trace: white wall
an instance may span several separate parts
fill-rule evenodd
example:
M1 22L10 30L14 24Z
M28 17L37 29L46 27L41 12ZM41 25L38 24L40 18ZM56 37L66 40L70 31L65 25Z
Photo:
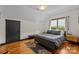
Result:
M21 21L21 39L27 38L27 35L32 34L38 33L42 31L42 22L41 24L40 19L42 19L40 16L39 18L40 14L40 13L32 9L27 7L28 6L3 6L4 8L5 9L0 11L2 16L2 20L1 18L0 22L1 20L0 25L0 29L1 27L0 32L1 36L0 37L0 44L3 43L5 43L5 39L6 41L5 36L5 19L15 20L20 21Z
M41 12L34 9L30 8L26 6L0 6L1 7L0 10L0 14L2 18L0 18L0 29L1 27L0 32L0 44L3 43L5 43L5 19L16 20L21 21L21 39L27 38L27 35L41 32L48 30L49 24L49 20L58 17L56 18L66 16L70 16L70 20L69 18L70 24L69 23L70 26L70 31L74 34L79 34L79 26L78 21L79 9L78 9L67 11L60 12L60 10L58 11L59 13L56 12L56 15L55 12L53 12L55 13L51 12L48 14L44 13L46 12Z
M3 43L5 43L5 20L1 18L1 14L0 17L0 44Z
M27 35L32 34L40 33L41 31L41 25L39 28L39 25L41 24L30 21L26 21L22 20L21 23L21 39L23 39L27 37Z
M70 16L69 19L69 24L70 28L69 29L71 30L68 30L72 32L72 34L77 35L79 35L79 25L78 20L79 12L79 8L76 9L67 11L59 13L54 14L56 13L53 14L53 13L47 15L48 17L46 21L46 26L43 27L46 27L48 29L49 24L49 20L56 18L58 18L66 16ZM62 11L63 11L63 10L62 9Z

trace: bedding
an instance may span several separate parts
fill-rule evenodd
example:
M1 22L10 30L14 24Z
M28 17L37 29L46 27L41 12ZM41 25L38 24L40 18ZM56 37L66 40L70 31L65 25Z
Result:
M40 38L40 40L45 40L52 42L58 47L63 43L65 39L64 40L64 35L59 35L49 34L45 33L47 34L36 34L36 38ZM43 41L41 41L41 42L42 42ZM48 43L48 42L47 41L47 43Z
M47 33L49 34L60 35L61 33L61 31L55 30L48 30Z

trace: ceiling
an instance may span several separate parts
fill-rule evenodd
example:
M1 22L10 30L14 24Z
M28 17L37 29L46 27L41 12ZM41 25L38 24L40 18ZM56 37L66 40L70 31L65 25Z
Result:
M42 6L46 6L46 7L45 11L49 10L54 9L65 7L68 7L65 5L44 5ZM30 5L29 7L33 8L34 9L39 10L40 5Z
M47 14L53 13L60 12L72 9L79 8L79 5L43 5L46 6L46 9L42 11ZM40 5L16 5L19 6L28 7L28 8L41 12L39 9ZM0 11L2 11L8 6L17 6L15 5L0 5Z
M79 5L45 5L46 7L46 9L42 11L46 13L50 13L53 12L51 13L59 11L60 9L60 11L65 10L63 11L68 10L78 8L79 8ZM27 6L35 10L40 11L39 8L40 5L31 5Z

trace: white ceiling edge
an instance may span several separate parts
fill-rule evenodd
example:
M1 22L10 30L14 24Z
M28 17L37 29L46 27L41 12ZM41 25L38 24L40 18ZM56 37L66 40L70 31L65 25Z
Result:
M44 14L49 14L47 15L54 14L52 15L64 12L71 11L77 9L79 9L79 6L71 6L63 8L62 8L52 11L50 11Z
M53 10L46 12L46 14L57 13L58 13L71 10L78 8L79 8L79 6L68 6L66 7L58 8L52 11Z
M45 5L46 7L47 8L43 11L39 10L39 6L41 5L21 5L27 7L37 12L38 11L46 14L55 13L56 11L56 14L58 10L59 11L61 12L63 10L64 11L72 9L79 8L79 6L77 5ZM7 6L8 5L4 5L0 6L0 11L3 11ZM20 5L14 5L17 6L22 6Z
M39 18L46 18L52 14L53 15L57 14L58 13L66 12L66 11L73 10L73 9L79 8L79 6L76 5L62 5L61 9L58 4L56 9L54 8L54 5L47 5L47 6L49 9L47 9L47 11L42 11L42 12L41 11L39 12L39 10L36 9L36 7L38 7L39 5L35 5L36 7L34 7L34 5L22 5L23 6L33 10L35 12L38 13ZM2 12L5 9L6 10L6 7L7 5L5 5L5 7L2 9ZM40 21L43 21L43 19L40 20ZM18 5L18 6L21 6L21 5ZM53 8L51 8L53 6ZM16 6L16 5L15 5ZM51 7L50 6L51 6ZM50 8L49 7L50 7ZM53 8L54 8L54 9ZM51 10L50 9L51 9ZM40 12L41 12L41 13Z
M79 8L77 8L75 9L66 11L53 14L54 13L52 13L48 15L48 19L51 19L54 18L52 19L60 17L70 16L71 12L73 15L74 13L79 14ZM65 14L64 15L64 13L65 13Z
M66 11L71 10L78 8L79 8L79 5L44 5L48 7L45 8L47 9L42 11L38 9L40 8L38 7L41 5L29 5L26 7L28 7L34 10L43 14L47 14L58 13Z

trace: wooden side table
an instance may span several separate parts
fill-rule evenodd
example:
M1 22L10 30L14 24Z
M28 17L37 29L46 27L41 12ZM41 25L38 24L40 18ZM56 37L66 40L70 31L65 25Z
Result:
M70 41L74 42L78 42L78 37L74 35L71 35L67 34L66 37L67 40Z

